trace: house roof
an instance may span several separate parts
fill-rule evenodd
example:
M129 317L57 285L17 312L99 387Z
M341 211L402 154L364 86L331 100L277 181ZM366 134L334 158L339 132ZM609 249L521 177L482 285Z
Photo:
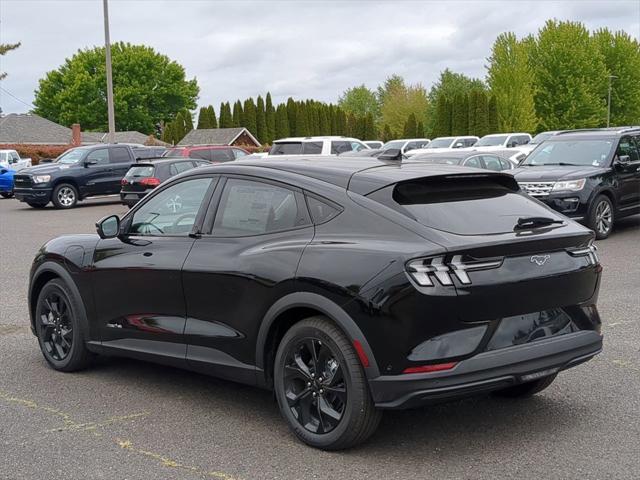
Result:
M182 146L213 145L231 145L238 137L244 133L251 139L256 146L260 146L259 141L245 128L240 127L236 128L199 129L192 129L177 145Z
M72 133L71 129L63 126L34 114L18 114L12 113L0 117L0 144L27 144L66 145L71 144L72 138Z
M124 131L120 132L115 132L114 143L122 143L145 144L149 136L137 131ZM106 132L82 132L82 143L89 143L94 142L99 143L106 142Z

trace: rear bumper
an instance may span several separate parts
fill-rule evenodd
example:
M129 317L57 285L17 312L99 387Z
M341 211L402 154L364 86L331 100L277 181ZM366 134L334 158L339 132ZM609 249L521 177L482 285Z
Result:
M130 207L131 207L137 203L146 196L147 192L120 192L121 203Z
M594 331L580 331L525 344L482 353L458 363L452 370L422 374L407 374L378 377L369 381L374 402L378 408L397 409L411 408L440 401L499 389L523 382L524 375L550 370L549 374L569 368L590 359L602 350L602 336Z
M14 188L14 195L16 199L23 202L36 203L48 203L51 198L52 189L48 188Z

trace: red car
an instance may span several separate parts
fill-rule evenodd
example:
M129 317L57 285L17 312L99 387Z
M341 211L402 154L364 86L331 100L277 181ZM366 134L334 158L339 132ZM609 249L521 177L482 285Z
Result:
M215 163L221 163L231 161L250 154L249 152L239 147L223 145L200 145L198 146L192 146L176 147L168 149L163 155L165 157L186 157L206 160Z

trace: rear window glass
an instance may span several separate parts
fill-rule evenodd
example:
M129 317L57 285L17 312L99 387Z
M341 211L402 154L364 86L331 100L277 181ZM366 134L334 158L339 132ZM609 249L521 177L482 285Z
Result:
M129 169L125 177L129 178L152 177L154 173L154 166L148 165L143 166L135 166Z
M270 150L269 155L293 155L302 153L302 142L280 142L274 144Z
M435 177L428 179L424 179L396 184L373 193L369 197L398 211L428 227L460 235L480 235L513 232L519 218L535 216L557 218L545 207L540 205L517 191L512 179L504 179L500 177L452 178Z
M314 224L321 224L328 221L340 213L341 211L339 207L332 205L328 202L323 201L311 196L306 197L309 210L311 214Z

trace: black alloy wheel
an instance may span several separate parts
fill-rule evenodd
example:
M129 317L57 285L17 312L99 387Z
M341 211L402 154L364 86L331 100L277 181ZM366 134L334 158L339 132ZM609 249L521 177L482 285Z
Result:
M302 427L313 433L322 434L332 431L342 419L345 411L347 399L347 390L341 366L336 355L327 344L317 338L307 337L290 346L287 352L284 375L284 384L286 401L292 413Z
M594 201L589 220L589 227L596 232L596 239L605 239L610 235L613 228L614 218L614 209L611 201L606 195L600 195Z
M86 347L80 321L80 317L86 320L84 316L84 309L78 302L69 287L60 279L53 279L46 284L39 293L34 319L37 337L42 352L46 360L54 369L62 371L72 371L81 369L87 366L90 360L91 354Z
M375 408L364 369L352 343L335 323L323 316L315 316L300 321L292 326L284 335L278 347L274 364L274 388L280 411L290 428L299 439L310 446L326 450L338 450L352 447L363 442L374 433L381 419L382 412Z

